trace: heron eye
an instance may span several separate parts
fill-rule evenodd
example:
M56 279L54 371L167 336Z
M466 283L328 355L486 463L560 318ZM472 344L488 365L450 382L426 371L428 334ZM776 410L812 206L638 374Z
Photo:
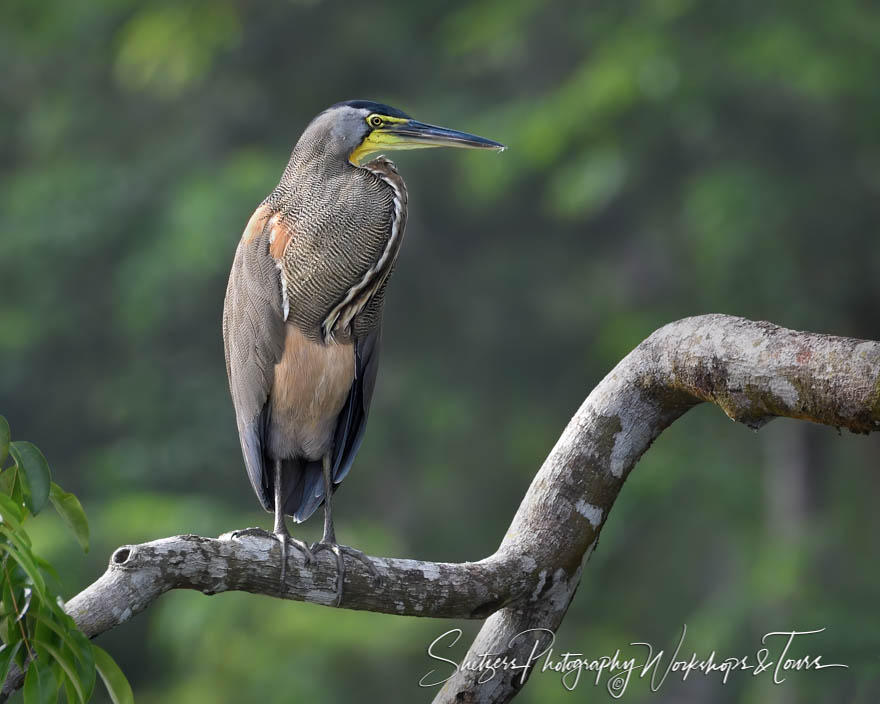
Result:
M380 127L383 123L382 117L375 115L369 118L369 124L375 127Z

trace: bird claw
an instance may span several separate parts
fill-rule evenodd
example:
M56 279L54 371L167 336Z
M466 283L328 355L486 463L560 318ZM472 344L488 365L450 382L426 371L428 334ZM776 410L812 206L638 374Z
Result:
M374 580L374 584L378 587L382 585L382 578L372 562L363 552L354 548L323 540L314 543L311 547L312 555L316 555L322 550L328 550L333 553L337 566L336 597L334 605L339 606L342 600L345 571L345 565L343 555L347 555L362 562L367 568Z
M305 567L311 565L314 560L314 554L306 542L292 537L285 531L273 532L257 527L252 527L234 531L229 535L234 539L244 536L251 536L268 538L279 541L281 553L281 574L280 581L283 588L286 578L288 553L287 549L288 543L303 554Z
M304 564L307 566L311 565L314 560L314 554L306 542L292 537L287 534L286 538L291 544L303 554L304 560ZM282 536L278 536L280 541L281 537Z
M262 528L256 527L251 527L244 529L236 530L230 533L230 538L235 539L244 536L251 536L271 538L275 538L274 534Z
M314 560L314 555L305 541L295 539L285 530L271 534L280 542L281 560L281 570L280 581L283 590L285 586L287 569L288 553L288 543L301 552L304 557L304 565L309 566Z
M333 553L336 562L337 570L336 584L335 589L336 593L336 597L333 605L338 607L341 603L343 594L343 587L345 571L345 565L340 548L336 543L320 542L316 542L310 547L314 556L322 550L328 550Z

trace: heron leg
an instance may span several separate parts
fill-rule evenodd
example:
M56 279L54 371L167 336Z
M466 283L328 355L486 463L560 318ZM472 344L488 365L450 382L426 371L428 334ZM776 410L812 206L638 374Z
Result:
M281 460L275 460L274 500L274 524L273 533L280 543L281 555L281 573L280 580L283 587L286 577L288 551L287 547L289 543L303 553L306 566L313 561L313 553L305 542L292 537L287 528L284 516L284 500L282 490L282 464Z
M280 581L283 587L286 577L288 554L288 543L292 545L303 554L306 565L310 565L314 558L313 554L306 542L293 538L287 529L284 516L281 475L282 467L281 461L276 461L274 470L275 474L274 491L274 525L272 533L261 528L249 528L232 532L232 538L237 538L244 535L273 538L279 540L281 556L281 572Z
M370 559L361 551L347 546L339 545L336 540L332 516L332 462L329 454L323 457L324 495L324 529L322 539L312 546L312 553L316 554L322 550L328 550L334 555L337 567L336 597L335 605L339 606L342 600L345 570L344 553L360 561L367 567L378 586L381 582L381 577Z

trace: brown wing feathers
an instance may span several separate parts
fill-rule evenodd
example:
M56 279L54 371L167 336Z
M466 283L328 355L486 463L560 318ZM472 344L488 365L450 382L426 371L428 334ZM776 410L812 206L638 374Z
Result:
M266 218L262 206L252 217L237 249L231 272L224 305L223 332L227 370L243 453L249 478L263 506L268 510L271 505L270 479L265 462L266 401L274 379L274 368L282 352L284 336L284 323L281 304L279 271L268 253L267 239L262 236Z

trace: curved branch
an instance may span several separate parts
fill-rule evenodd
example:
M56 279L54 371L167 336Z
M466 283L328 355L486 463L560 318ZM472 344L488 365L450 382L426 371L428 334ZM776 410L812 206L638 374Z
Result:
M620 490L631 469L660 433L688 410L703 401L716 404L731 418L757 429L774 417L787 416L864 433L880 429L880 343L790 330L771 324L722 315L707 315L676 321L656 331L621 361L589 395L563 433L530 486L499 551L536 558L540 588L527 599L509 605L488 618L464 659L478 659L482 653L502 653L527 663L536 641L514 637L530 628L558 629L579 583L582 564L588 559ZM507 702L522 687L529 673L510 669L479 685L480 671L460 671L447 681L434 703ZM546 637L538 652L550 642Z
M756 429L775 416L789 416L864 433L880 429L880 343L787 330L771 324L720 315L708 315L676 321L655 332L619 363L586 399L537 473L497 552L480 562L455 564L372 557L383 582L377 587L359 561L349 564L342 607L394 614L452 618L488 618L471 647L467 659L492 651L526 662L535 642L513 638L529 628L557 629L579 583L582 567L630 470L659 434L686 411L703 401L717 404L733 419ZM182 535L116 550L104 575L69 602L66 608L86 634L93 637L128 620L169 589L196 589L207 594L237 590L327 605L334 603L335 564L328 554L307 569L293 552L283 588L279 581L279 550L275 540L247 537L230 540L228 534L218 539ZM528 671L500 671L490 681L477 684L480 672L455 672L437 695L435 702L507 702L527 680ZM4 692L17 684L7 679Z

